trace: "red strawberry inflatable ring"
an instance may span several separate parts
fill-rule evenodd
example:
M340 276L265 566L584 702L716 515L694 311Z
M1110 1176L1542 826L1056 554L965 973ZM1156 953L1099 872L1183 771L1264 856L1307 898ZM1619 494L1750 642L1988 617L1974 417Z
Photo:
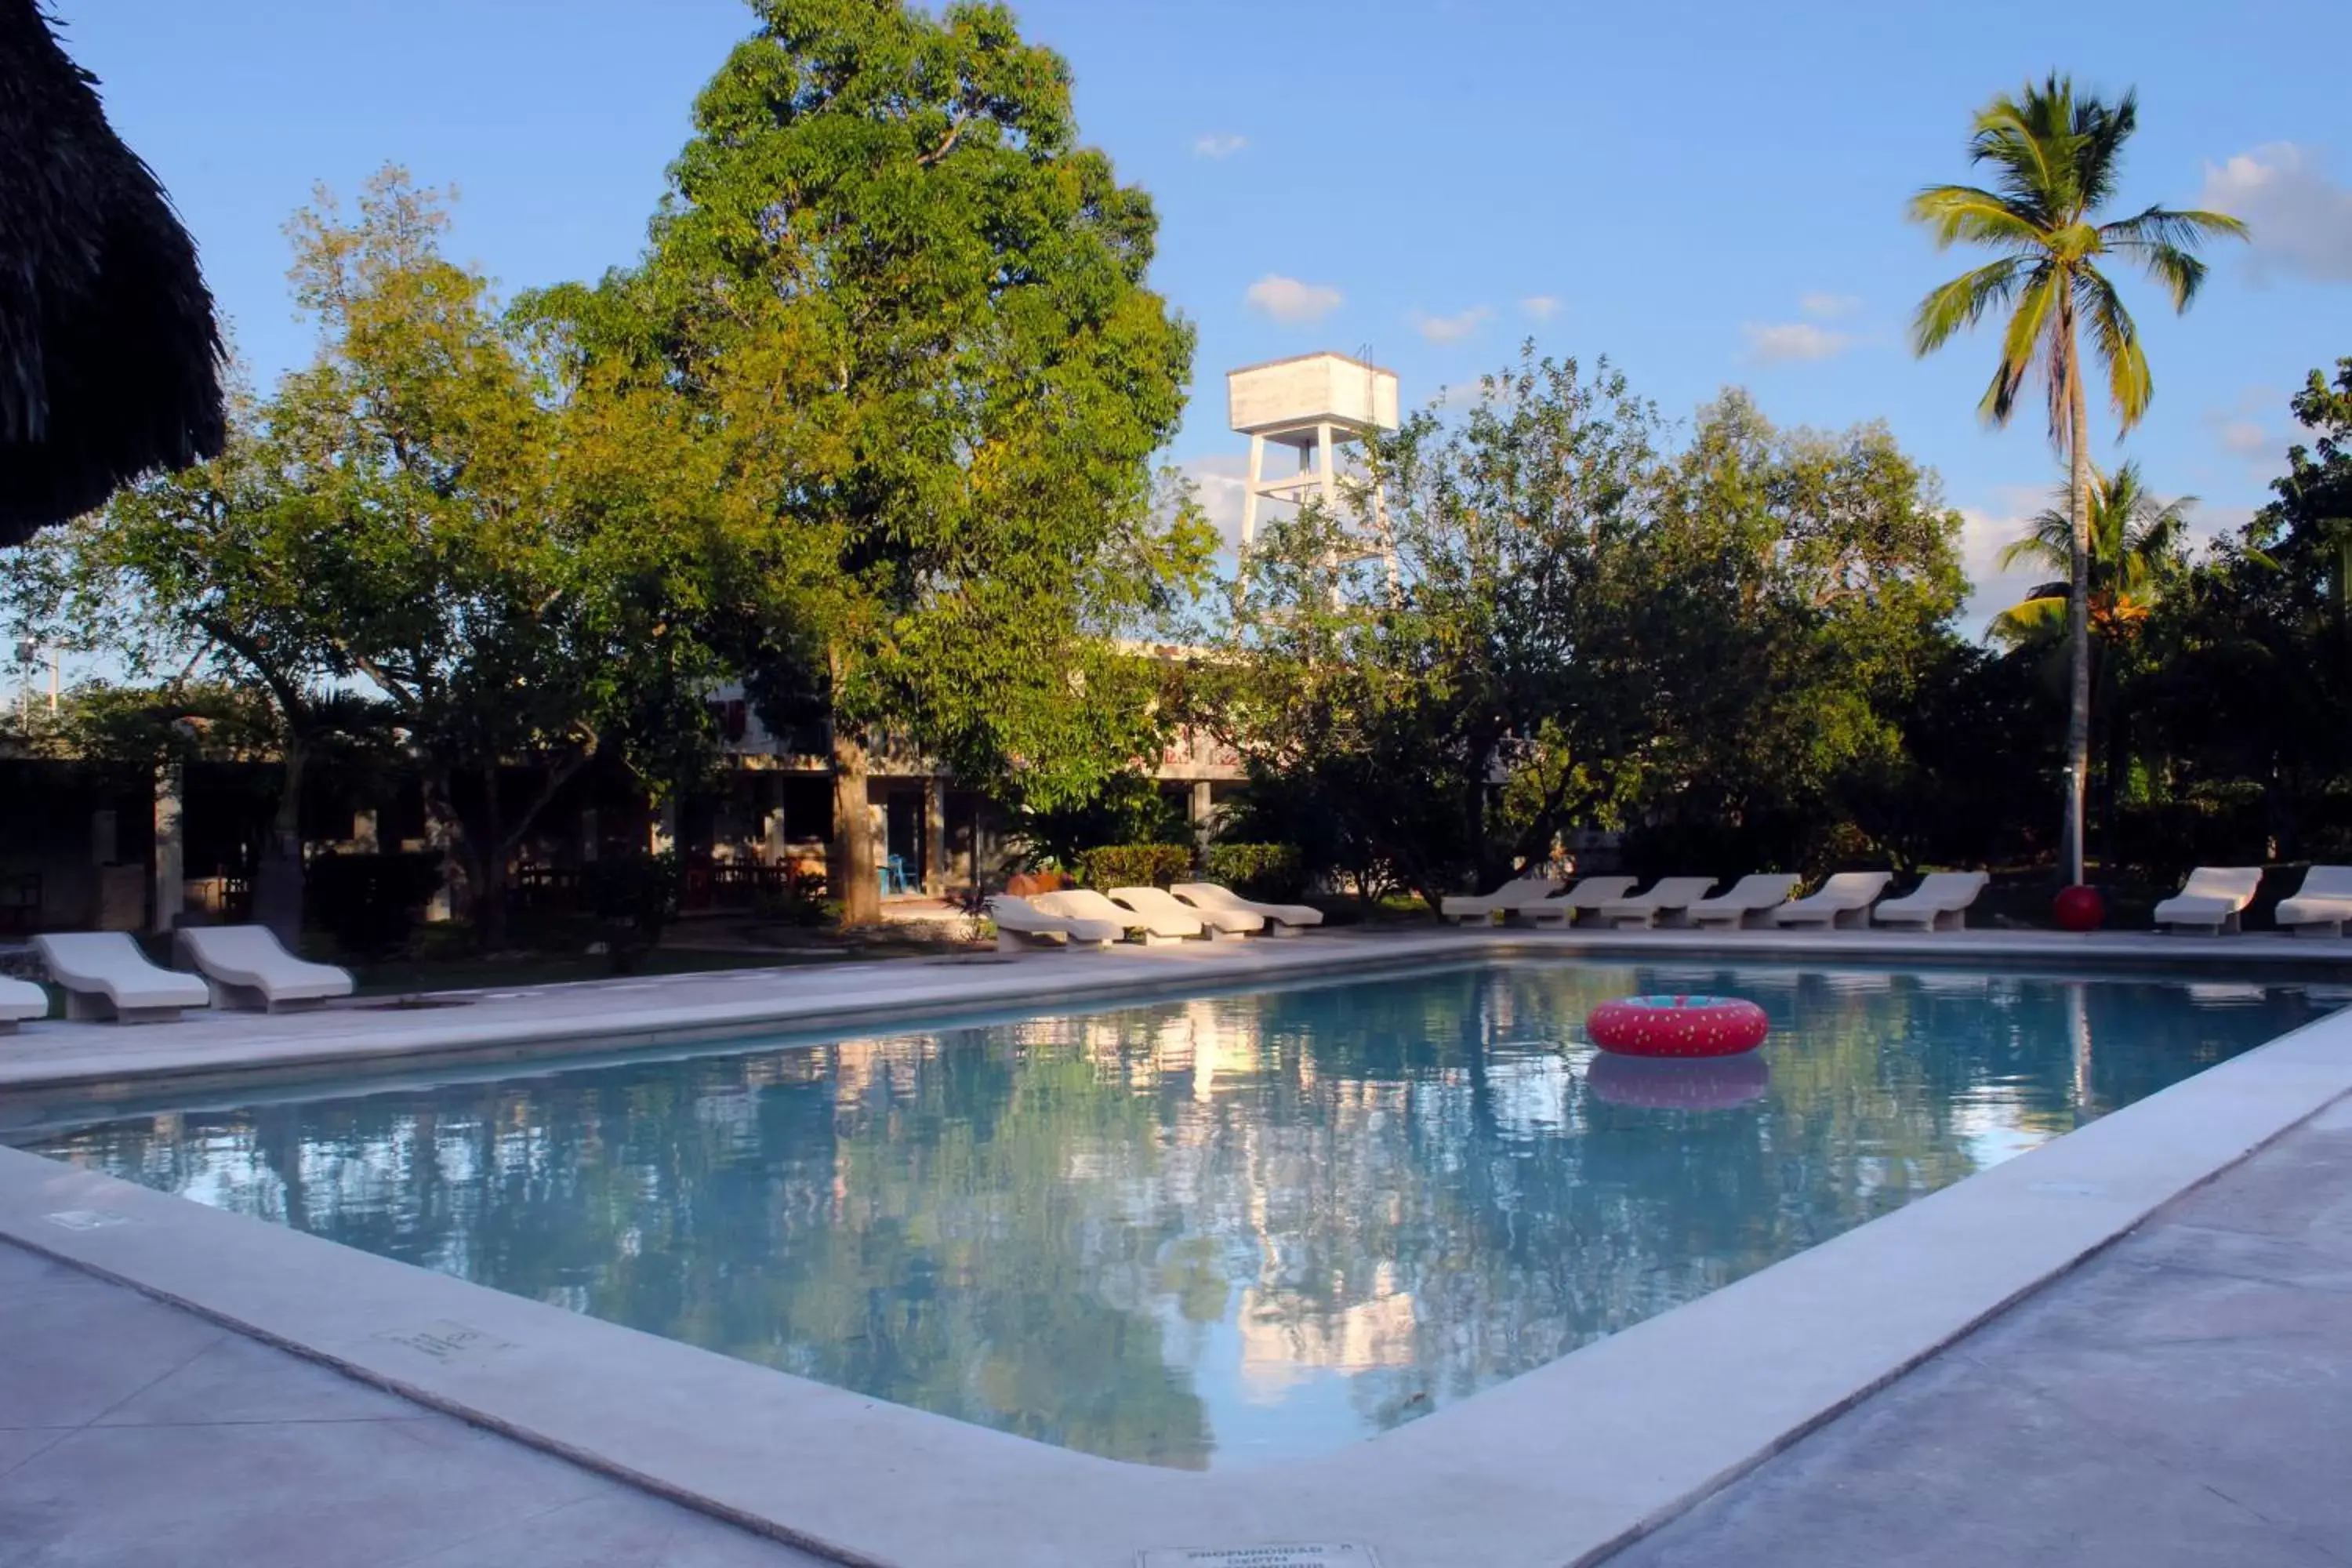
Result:
M1603 1004L1590 1014L1586 1029L1591 1041L1604 1051L1623 1055L1654 1058L1707 1058L1729 1056L1753 1050L1766 1039L1769 1023L1761 1006L1743 999L1701 995L1644 995Z

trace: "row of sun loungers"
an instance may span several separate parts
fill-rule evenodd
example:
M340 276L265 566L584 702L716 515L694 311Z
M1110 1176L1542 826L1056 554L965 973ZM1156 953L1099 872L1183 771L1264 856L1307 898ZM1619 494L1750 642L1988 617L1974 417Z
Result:
M33 947L51 980L64 992L68 1019L137 1023L175 1021L186 1010L211 1006L278 1012L310 1006L352 992L352 978L345 970L303 960L288 952L265 927L192 927L176 933L180 952L195 966L195 973L155 965L127 932L49 933L34 936ZM0 977L0 1032L11 1032L21 1023L47 1016L48 1002L39 985Z
M1787 927L1862 928L1871 924L1914 925L1925 930L1958 929L1988 879L1981 872L1929 874L1904 898L1881 900L1893 875L1882 871L1833 874L1816 892L1803 899L1792 898L1801 879L1785 873L1748 875L1718 895L1717 878L1669 876L1635 894L1635 878L1616 876L1587 877L1565 891L1549 877L1518 878L1490 895L1444 899L1440 909L1444 919L1464 922L1502 917L1532 924L1572 924L1580 920L1623 930L1660 925L1734 928Z
M1665 877L1636 895L1633 877L1591 876L1566 889L1548 876L1521 877L1484 896L1444 899L1441 912L1447 921L1484 922L1496 916L1533 925L1593 923L1622 929L1660 926L1740 928L1818 926L1832 929L1911 926L1925 931L1962 929L1968 910L1988 883L1985 872L1932 872L1901 898L1885 898L1891 872L1838 872L1805 899L1792 897L1800 879L1779 872L1747 876L1718 895L1716 878ZM2263 878L2261 868L2199 868L2177 895L2157 905L2152 915L2158 927L2179 932L2237 932ZM2341 937L2352 921L2352 867L2313 866L2295 894L2279 903L2273 919L2279 929L2305 936Z
M1251 932L1285 937L1322 922L1322 912L1309 906L1264 902L1245 899L1217 884L1179 883L1167 889L1144 887L1114 888L1107 893L1087 889L1066 889L1023 898L1002 894L989 900L989 911L997 928L999 947L1007 951L1039 945L1099 949L1126 939L1131 933L1147 945L1191 939L1239 940Z
M2192 872L2179 894L2157 905L2152 914L2156 924L2175 931L2219 934L2241 931L2242 914L2252 901L2263 875L2258 868L2199 868ZM2296 893L2280 902L2273 914L2273 924L2298 936L2341 937L2352 917L2352 867L2318 865L2309 868Z

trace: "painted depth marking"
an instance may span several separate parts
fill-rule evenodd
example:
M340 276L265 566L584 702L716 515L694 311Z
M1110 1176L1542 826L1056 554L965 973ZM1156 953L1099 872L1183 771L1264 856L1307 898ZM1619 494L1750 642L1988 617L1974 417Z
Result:
M411 1348L445 1364L478 1361L513 1345L480 1330L449 1321L437 1321L415 1331L384 1333L374 1337Z
M104 1210L78 1209L47 1213L43 1216L47 1222L69 1230L85 1231L138 1223L132 1216L113 1211Z

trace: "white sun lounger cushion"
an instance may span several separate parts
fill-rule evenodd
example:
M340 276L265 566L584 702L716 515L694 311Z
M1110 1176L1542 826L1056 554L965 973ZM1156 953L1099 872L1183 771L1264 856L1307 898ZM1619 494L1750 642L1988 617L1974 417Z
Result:
M1092 889L1076 889L1059 890L1036 896L1032 901L1041 910L1067 918L1108 922L1126 930L1142 932L1147 942L1204 936L1205 929L1196 913L1171 901L1177 912L1141 912L1120 906L1100 892Z
M1489 917L1496 913L1517 911L1543 903L1561 890L1561 883L1547 875L1515 878L1486 895L1456 895L1441 899L1441 916L1451 921Z
M1833 873L1814 893L1777 907L1769 912L1774 924L1783 926L1816 924L1831 927L1866 925L1871 904L1883 893L1892 879L1890 872L1866 871Z
M212 985L215 1005L277 1011L352 994L353 976L341 968L307 961L289 952L268 928L256 925L183 928L176 935L181 951Z
M47 1017L49 1006L47 994L37 984L11 977L0 976L0 1032L12 1032L19 1023Z
M2297 892L2279 904L2273 919L2279 927L2315 934L2341 934L2347 922L2352 922L2352 866L2315 865L2308 869Z
M169 1020L184 1009L207 1006L211 992L201 978L154 965L126 932L40 933L33 942L54 981L66 992L69 1019L113 1018L127 1022Z
M1686 913L1693 924L1738 926L1762 924L1775 908L1786 904L1801 879L1793 874L1766 873L1746 876L1723 894L1693 903Z
M2221 868L2200 867L2193 869L2179 893L2158 904L2153 912L2154 922L2160 926L2188 928L2214 931L2236 931L2240 927L2242 911L2251 903L2261 880L2262 868Z
M1927 873L1916 889L1901 897L1882 900L1872 910L1872 921L1883 925L1918 925L1924 930L1952 930L1965 927L1966 912L1990 881L1988 874L1983 871Z
M1604 921L1612 924L1650 925L1662 917L1674 919L1707 896L1717 884L1717 879L1706 877L1670 877L1662 879L1642 893L1603 902L1599 910Z
M1275 927L1319 926L1323 921L1323 911L1309 906L1270 902L1244 898L1216 883L1179 883L1168 889L1173 896L1202 911L1223 910L1257 915Z
M1263 929L1266 922L1264 916L1238 910L1198 907L1181 902L1171 890L1153 887L1118 887L1108 890L1109 899L1139 914L1162 917L1173 924L1180 921L1192 921L1212 936L1238 936Z
M1027 900L1010 895L995 895L988 900L989 912L1000 931L1000 948L1016 945L1023 941L1057 945L1063 942L1097 948L1120 941L1126 932L1120 923L1070 918L1042 910Z

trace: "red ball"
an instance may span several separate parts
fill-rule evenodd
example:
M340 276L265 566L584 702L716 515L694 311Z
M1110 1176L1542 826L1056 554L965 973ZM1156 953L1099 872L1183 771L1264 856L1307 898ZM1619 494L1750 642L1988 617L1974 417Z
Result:
M2079 884L2067 887L2059 892L2053 900L2053 910L2058 924L2067 931L2086 932L2098 929L2104 921L2105 911L2102 897L2095 888Z

